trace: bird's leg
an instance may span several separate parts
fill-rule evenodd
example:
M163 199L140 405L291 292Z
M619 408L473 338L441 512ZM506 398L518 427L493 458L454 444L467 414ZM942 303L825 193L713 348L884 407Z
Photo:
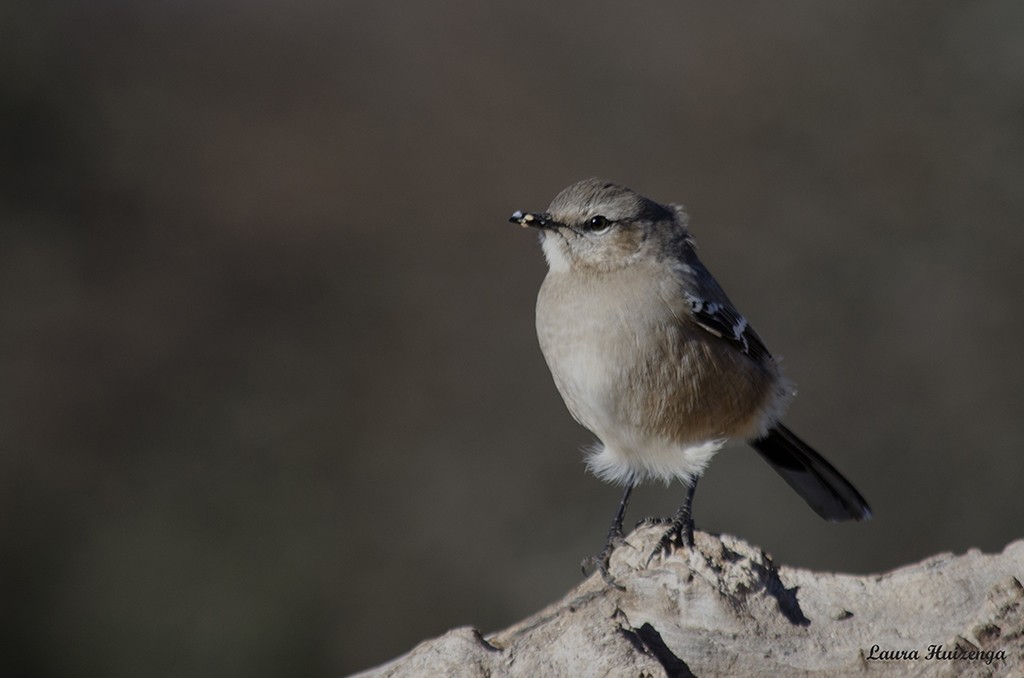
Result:
M619 506L609 530L603 550L597 555L586 559L582 564L582 568L585 574L587 567L596 566L602 577L609 586L623 590L622 586L615 582L609 571L610 558L616 547L625 541L622 527L626 510L631 493L635 485L635 481L630 480L626 486L620 501Z
M674 547L692 547L694 543L694 523L692 513L692 504L697 480L696 476L691 481L688 487L686 496L683 503L675 513L669 527L660 539L658 544L648 559L648 565L655 556L661 554L668 555Z

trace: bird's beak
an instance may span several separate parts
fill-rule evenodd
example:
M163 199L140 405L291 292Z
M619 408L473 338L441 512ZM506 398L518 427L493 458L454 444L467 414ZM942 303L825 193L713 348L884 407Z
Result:
M552 219L550 214L545 212L544 213L524 212L518 210L511 215L509 222L521 225L523 228L532 227L543 229L552 229L562 225Z

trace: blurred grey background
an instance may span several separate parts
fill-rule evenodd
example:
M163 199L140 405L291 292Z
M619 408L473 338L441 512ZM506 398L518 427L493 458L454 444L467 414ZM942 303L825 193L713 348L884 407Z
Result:
M497 630L554 600L580 579L579 561L599 549L619 493L585 474L579 450L591 440L566 414L535 343L532 306L545 269L534 235L505 223L514 209L543 209L562 186L594 174L626 184L658 201L686 203L703 257L801 388L787 421L840 467L872 502L877 519L858 525L826 525L744 446L720 452L696 495L697 527L748 538L788 565L861 573L885 571L942 550L998 550L1022 533L1024 277L1024 6L1017 2L710 3L673 1L562 3L252 1L6 0L0 7L0 500L4 676L336 676L382 662L455 625ZM628 520L673 511L683 490L652 487L639 491Z

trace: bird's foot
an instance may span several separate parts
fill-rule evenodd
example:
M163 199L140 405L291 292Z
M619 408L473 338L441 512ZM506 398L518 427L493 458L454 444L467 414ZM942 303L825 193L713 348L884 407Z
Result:
M616 548L626 543L622 530L614 528L609 531L603 550L599 554L584 559L580 566L585 575L590 568L596 568L606 583L613 588L624 591L625 587L616 582L609 569L610 559Z
M647 560L648 567L657 556L668 556L678 548L692 548L694 544L694 525L691 517L687 516L673 519L669 527L664 533Z

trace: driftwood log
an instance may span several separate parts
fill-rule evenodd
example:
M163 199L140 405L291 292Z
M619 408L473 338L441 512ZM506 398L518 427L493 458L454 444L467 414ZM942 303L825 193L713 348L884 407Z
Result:
M941 554L883 575L857 576L815 572L775 565L763 551L734 537L696 533L696 547L646 562L662 531L645 526L633 532L611 558L612 573L624 590L609 587L597 574L587 579L558 602L507 629L485 635L470 627L455 629L382 666L363 673L360 677L465 676L469 677L538 676L731 676L1024 676L1024 540L1012 543L1000 554L989 555L973 550L963 555Z

